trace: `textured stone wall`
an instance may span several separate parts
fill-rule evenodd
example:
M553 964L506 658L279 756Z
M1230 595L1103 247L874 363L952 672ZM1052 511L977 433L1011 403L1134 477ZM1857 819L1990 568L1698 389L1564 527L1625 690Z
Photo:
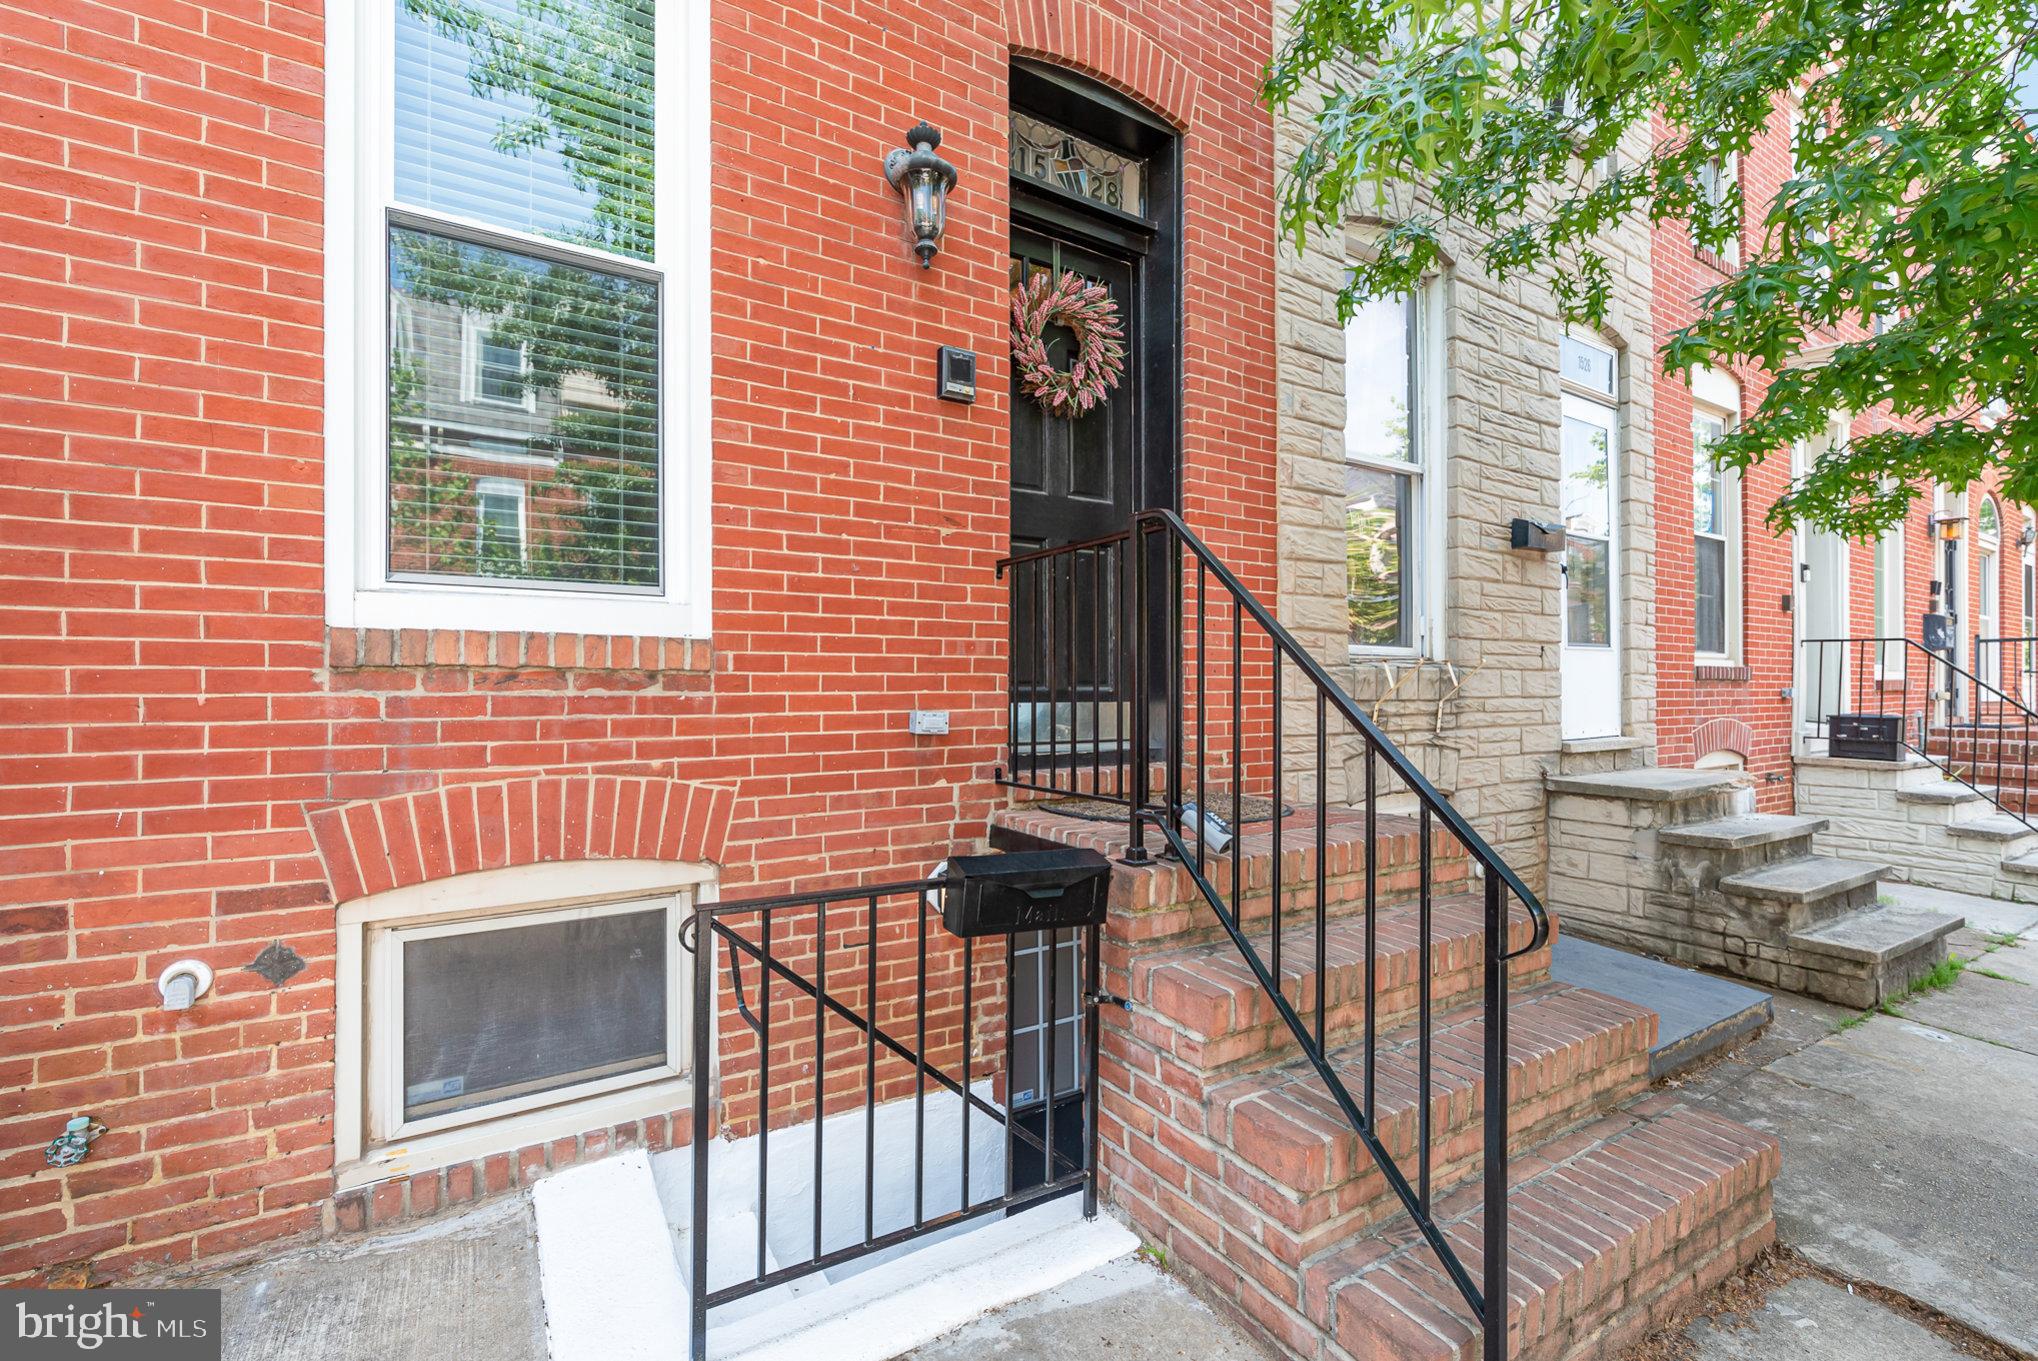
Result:
M1550 290L1537 278L1494 279L1481 268L1476 239L1450 238L1442 280L1445 524L1442 646L1434 655L1415 661L1357 658L1347 646L1343 472L1344 342L1336 305L1347 261L1377 224L1353 223L1348 233L1314 238L1301 253L1284 241L1277 258L1277 342L1281 618L1475 824L1533 884L1541 883L1546 862L1542 778L1559 757L1560 558L1508 548L1511 518L1558 519L1561 317ZM1623 726L1628 735L1652 741L1654 670L1651 275L1648 231L1639 225L1604 243L1613 271L1613 299L1603 339L1619 352L1621 553L1615 577L1620 597ZM1309 95L1276 120L1277 175L1307 138ZM1356 791L1363 767L1350 740L1330 763L1333 798ZM1291 687L1288 730L1293 744L1314 742L1312 707ZM1417 196L1403 191L1394 206L1404 213ZM1277 26L1292 7L1276 4Z

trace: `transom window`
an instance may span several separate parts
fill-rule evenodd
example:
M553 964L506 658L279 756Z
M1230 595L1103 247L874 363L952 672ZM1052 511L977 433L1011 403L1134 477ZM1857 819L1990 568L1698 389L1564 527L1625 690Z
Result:
M679 635L705 633L704 533L705 367L699 278L702 219L678 192L705 158L705 101L687 87L704 43L695 6L656 7L652 0L396 0L366 7L335 55L329 154L349 153L359 201L335 237L350 238L353 309L331 308L335 333L352 328L353 417L335 421L328 444L353 470L331 504L353 522L331 533L334 622Z
M1034 117L1015 111L1010 114L1010 157L1014 174L1055 187L1083 199L1136 216L1145 216L1145 162L1105 147Z
M1427 358L1428 324L1424 315L1434 284L1418 294L1371 300L1358 307L1347 326L1345 353L1345 491L1349 643L1353 648L1414 650L1425 647L1432 533L1428 525L1438 441L1429 407L1436 383L1435 367Z

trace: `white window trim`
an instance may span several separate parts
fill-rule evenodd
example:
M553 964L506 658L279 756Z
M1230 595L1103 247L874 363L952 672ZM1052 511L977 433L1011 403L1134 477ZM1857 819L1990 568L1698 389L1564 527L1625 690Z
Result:
M1738 268L1741 258L1741 237L1745 228L1746 202L1743 198L1740 212L1734 225L1734 231L1725 244L1727 249L1719 253L1720 257L1729 267ZM1739 186L1740 174L1738 152L1727 152L1718 159L1721 165L1720 182L1724 193L1727 186ZM1698 249L1707 249L1701 245Z
M490 496L509 496L514 499L517 512L519 560L528 562L529 552L529 507L528 484L515 478L485 477L475 481L476 500ZM482 547L483 521L477 506L476 552Z
M697 1085L713 1076L685 1071L691 1052L693 964L678 945L678 927L696 906L717 900L713 867L643 860L550 863L459 875L363 897L340 906L337 917L334 1128L337 1190L341 1191L689 1107ZM394 949L376 948L375 936L406 927L504 924L643 907L660 898L668 903L667 1024L672 1065L506 1102L477 1117L462 1112L376 1133L378 1112L401 1111L400 1026L390 967Z
M1694 650L1695 665L1740 665L1745 652L1742 566L1743 540L1741 475L1738 470L1724 469L1721 473L1721 505L1719 512L1723 533L1707 536L1724 539L1726 547L1724 569L1725 651L1714 652ZM1698 369L1692 373L1693 413L1692 469L1695 476L1700 455L1696 437L1696 423L1701 414L1719 417L1727 431L1737 427L1740 417L1740 390L1737 381L1713 369ZM1693 636L1696 644L1696 619L1694 611ZM1694 587L1696 579L1696 561L1693 555ZM1694 515L1693 532L1697 538Z
M1419 441L1413 460L1401 461L1345 456L1344 464L1409 475L1415 501L1410 517L1420 537L1415 555L1403 554L1403 569L1415 575L1407 595L1416 614L1410 632L1412 643L1403 645L1347 645L1354 660L1425 660L1445 657L1445 607L1448 450L1445 304L1446 276L1438 275L1423 279L1416 296L1415 317L1417 336L1414 356L1418 377L1416 434Z
M1574 644L1564 641L1563 646L1617 650L1622 646L1622 583L1624 575L1618 558L1624 547L1620 530L1625 482L1623 471L1624 446L1619 397L1620 377L1619 351L1599 338L1573 333L1568 338L1610 358L1611 389L1601 389L1560 375L1560 415L1587 422L1604 419L1608 435L1608 517L1607 536L1609 584L1608 641L1604 644ZM1568 628L1568 619L1559 621L1560 640Z
M463 310L461 314L461 400L474 404L536 412L536 390L526 382L518 398L509 401L484 395L481 375L483 342L491 328L483 326L481 318ZM527 378L530 370L528 345L519 345L519 378Z
M393 8L385 5L341 6L327 30L325 375L326 612L334 627L428 628L705 638L711 636L711 496L709 203L705 193L710 153L709 6L699 0L659 8L656 38L656 215L661 269L661 519L664 536L662 586L658 592L613 593L572 587L391 580L387 571L385 357L387 330L385 206L393 201ZM557 252L558 242L489 227L488 236Z
M1907 544L1904 525L1899 523L1892 526L1874 546L1876 558L1872 580L1880 580L1885 586L1885 597L1880 603L1872 628L1878 637L1907 637L1905 564ZM1877 647L1876 674L1878 679L1896 679L1904 674L1904 648L1887 648Z

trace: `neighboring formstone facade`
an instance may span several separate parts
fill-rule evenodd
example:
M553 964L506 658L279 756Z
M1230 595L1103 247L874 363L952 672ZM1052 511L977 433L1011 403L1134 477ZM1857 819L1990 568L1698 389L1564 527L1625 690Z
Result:
M1448 239L1442 305L1444 545L1435 562L1443 574L1442 646L1413 659L1355 655L1348 645L1344 490L1345 342L1336 304L1348 262L1380 224L1355 222L1343 236L1319 235L1301 253L1284 241L1277 259L1278 469L1281 619L1531 883L1541 885L1546 864L1543 775L1556 769L1560 748L1561 556L1509 549L1511 519L1559 520L1561 410L1559 343L1564 327L1553 295L1538 277L1496 281L1481 269L1476 239ZM1620 556L1613 573L1619 594L1623 733L1653 743L1655 553L1650 238L1644 223L1603 242L1614 280L1603 342L1618 351ZM1290 769L1313 770L1314 705L1293 686L1289 692ZM1311 97L1305 94L1276 123L1276 163L1286 167L1307 138ZM1355 792L1364 773L1355 740L1341 746L1329 765L1332 797ZM1276 4L1277 24L1285 25L1293 3ZM1394 209L1405 214L1416 196L1401 194Z

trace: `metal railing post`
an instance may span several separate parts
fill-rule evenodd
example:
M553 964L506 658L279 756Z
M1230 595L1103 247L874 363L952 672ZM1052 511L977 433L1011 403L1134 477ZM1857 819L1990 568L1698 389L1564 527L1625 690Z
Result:
M1129 759L1132 791L1129 810L1128 845L1123 861L1128 864L1148 863L1144 819L1150 794L1149 762L1151 717L1148 690L1149 643L1147 626L1148 571L1145 533L1136 522L1126 546L1133 584L1123 633L1127 643L1129 659L1127 674L1132 723Z
M711 1084L710 1079L714 941L710 910L701 906L694 913L694 960L691 1075L693 1091L692 1132L692 1193L690 1237L691 1278L691 1355L692 1361L705 1361L707 1330L707 1227Z
M1484 1219L1482 1321L1484 1361L1507 1361L1508 1290L1507 1244L1509 1072L1508 1064L1507 923L1500 882L1490 871L1485 878L1485 1016L1483 1051L1485 1095L1484 1116Z

